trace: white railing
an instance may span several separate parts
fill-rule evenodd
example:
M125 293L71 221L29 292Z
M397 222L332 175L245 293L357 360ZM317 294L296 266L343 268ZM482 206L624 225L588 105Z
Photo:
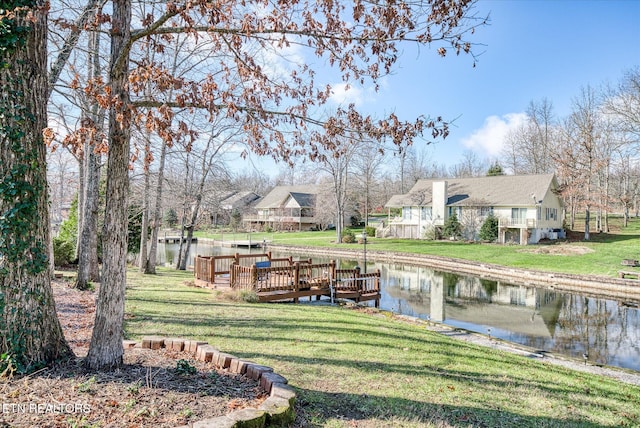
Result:
M537 223L536 219L507 218L499 218L499 227L514 228L537 228Z
M291 223L315 223L315 217L313 216L306 217L282 216L244 216L242 221L249 222L268 222Z

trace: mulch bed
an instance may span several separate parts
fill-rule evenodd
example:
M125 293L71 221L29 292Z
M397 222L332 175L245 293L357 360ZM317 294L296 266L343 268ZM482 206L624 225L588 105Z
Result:
M123 367L114 371L87 371L82 364L82 358L87 354L95 313L95 292L72 290L66 282L53 282L53 288L58 312L67 340L78 357L24 376L6 376L0 380L0 427L60 427L81 426L120 427L174 427L217 416L245 407L256 407L267 397L256 381L219 370L209 363L196 362L191 354L165 350L155 351L137 348L126 350Z

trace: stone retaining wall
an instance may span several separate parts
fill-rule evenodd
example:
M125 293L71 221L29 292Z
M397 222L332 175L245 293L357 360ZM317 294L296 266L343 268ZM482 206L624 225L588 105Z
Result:
M134 341L123 341L125 349L137 346L147 349L156 350L161 348L190 353L196 359L203 362L211 362L218 368L233 373L240 374L257 381L270 396L257 408L246 408L234 411L224 416L205 419L179 428L245 428L286 427L291 425L295 418L294 405L296 397L294 389L289 386L286 378L274 372L272 368L241 359L223 352L203 341L188 340L179 338L145 337L141 343Z
M567 274L514 268L486 263L428 255L367 250L367 259L391 263L395 262L418 266L422 266L453 273L478 275L483 278L507 282L518 285L533 286L587 294L596 297L608 297L623 300L640 300L640 281L632 279L613 278L604 276ZM270 245L270 249L279 251L339 258L356 258L362 256L363 250L275 245Z

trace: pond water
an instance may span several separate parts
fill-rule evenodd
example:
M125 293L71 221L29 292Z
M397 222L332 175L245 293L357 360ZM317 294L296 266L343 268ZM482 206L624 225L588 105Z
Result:
M640 310L637 306L638 302L624 302L538 288L515 285L499 281L486 280L470 275L458 275L410 265L373 262L369 261L366 267L369 272L379 268L381 272L381 308L397 313L435 321L524 345L543 351L580 358L587 354L589 362L626 368L640 371ZM223 248L202 243L193 244L192 254L207 255L231 254L249 251L233 248ZM160 264L174 260L177 244L158 244L158 257ZM342 268L353 267L358 264L357 260L336 260ZM328 258L313 256L315 262L327 262ZM264 252L260 249L253 252Z

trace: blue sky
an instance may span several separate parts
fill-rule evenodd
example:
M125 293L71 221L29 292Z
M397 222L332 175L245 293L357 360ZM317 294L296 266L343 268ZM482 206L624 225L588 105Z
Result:
M448 138L430 147L428 152L435 162L449 164L456 163L465 150L474 150L481 158L494 156L501 146L503 133L526 109L530 101L546 98L552 102L557 116L564 117L570 113L573 98L579 95L581 88L590 85L596 87L608 81L614 83L631 67L640 65L640 1L551 1L481 0L476 7L480 14L490 12L491 24L476 32L474 41L484 44L476 49L482 53L474 69L470 58L450 56L441 59L431 50L422 49L420 54L405 52L400 62L396 75L388 78L384 90L369 102L379 108L392 105L401 117L411 118L419 114L457 118Z
M582 88L589 85L597 87L608 82L616 83L627 69L640 65L640 1L636 0L480 0L475 7L479 15L490 14L490 25L479 29L471 40L479 45L475 49L480 55L474 69L471 56L450 54L443 58L437 55L436 48L406 46L393 74L384 78L380 90L376 93L370 86L358 87L341 94L336 84L336 100L355 103L360 109L380 117L394 111L402 120L413 120L421 115L433 117L441 116L449 120L456 118L448 138L427 146L419 141L415 147L426 151L428 161L450 166L460 161L465 151L471 150L481 159L494 159L500 151L505 133L521 121L530 102L547 98L553 105L556 116L563 119L571 112L572 99L578 96ZM258 159L257 164L272 175L283 167Z

